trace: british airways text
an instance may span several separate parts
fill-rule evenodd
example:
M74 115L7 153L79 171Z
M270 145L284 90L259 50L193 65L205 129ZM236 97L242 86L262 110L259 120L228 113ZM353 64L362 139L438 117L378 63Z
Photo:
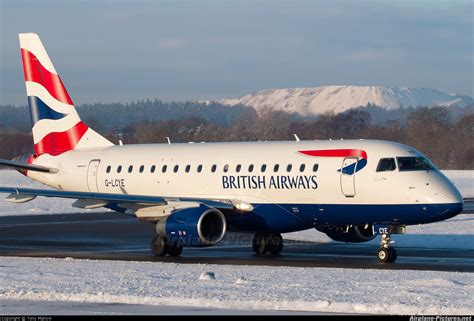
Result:
M266 176L252 175L246 176L236 175L238 176L230 175L228 176L222 176L222 187L225 189L317 189L318 187L317 181L315 175L309 176L305 175L289 176L290 175L284 176L278 175Z

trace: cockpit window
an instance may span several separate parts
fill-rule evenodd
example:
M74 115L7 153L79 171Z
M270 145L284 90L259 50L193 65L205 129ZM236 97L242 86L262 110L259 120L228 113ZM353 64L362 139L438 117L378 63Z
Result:
M435 170L435 168L426 158L422 157L397 157L398 166L400 171L422 171Z
M379 172L390 171L394 171L396 168L395 158L382 158L380 160L376 171Z

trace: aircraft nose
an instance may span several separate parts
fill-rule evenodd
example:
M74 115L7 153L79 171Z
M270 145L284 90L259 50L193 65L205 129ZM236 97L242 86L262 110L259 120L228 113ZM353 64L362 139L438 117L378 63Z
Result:
M463 204L464 202L462 195L458 189L454 185L451 181L447 180L447 183L445 187L443 192L447 197L449 201L449 203L452 203Z

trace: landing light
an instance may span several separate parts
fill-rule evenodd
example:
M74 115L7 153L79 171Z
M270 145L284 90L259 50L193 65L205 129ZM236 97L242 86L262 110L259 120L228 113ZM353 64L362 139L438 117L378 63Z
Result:
M231 202L233 203L233 204L237 210L248 212L253 210L253 206L250 204L246 202L242 201L235 200Z

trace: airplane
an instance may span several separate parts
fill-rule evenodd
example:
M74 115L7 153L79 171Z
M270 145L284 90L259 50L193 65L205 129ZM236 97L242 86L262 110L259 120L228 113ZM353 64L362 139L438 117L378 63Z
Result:
M154 256L181 256L184 247L200 247L216 245L230 231L253 233L252 247L257 255L278 254L283 250L282 233L313 229L326 234L333 240L343 242L367 242L380 235L380 246L376 253L379 262L392 263L398 258L391 238L391 234L405 234L406 226L442 221L455 216L463 210L463 198L452 182L437 169L429 159L416 149L396 142L376 140L347 140L301 141L296 137L295 141L210 143L114 144L86 125L80 118L68 93L37 34L23 32L19 37L34 140L34 154L18 157L13 160L0 160L1 165L16 169L26 176L54 189L37 189L18 187L0 187L0 193L9 193L6 200L16 203L28 202L39 196L74 199L72 206L85 209L106 208L117 212L135 216L140 220L151 222L155 226L156 234L150 244Z

